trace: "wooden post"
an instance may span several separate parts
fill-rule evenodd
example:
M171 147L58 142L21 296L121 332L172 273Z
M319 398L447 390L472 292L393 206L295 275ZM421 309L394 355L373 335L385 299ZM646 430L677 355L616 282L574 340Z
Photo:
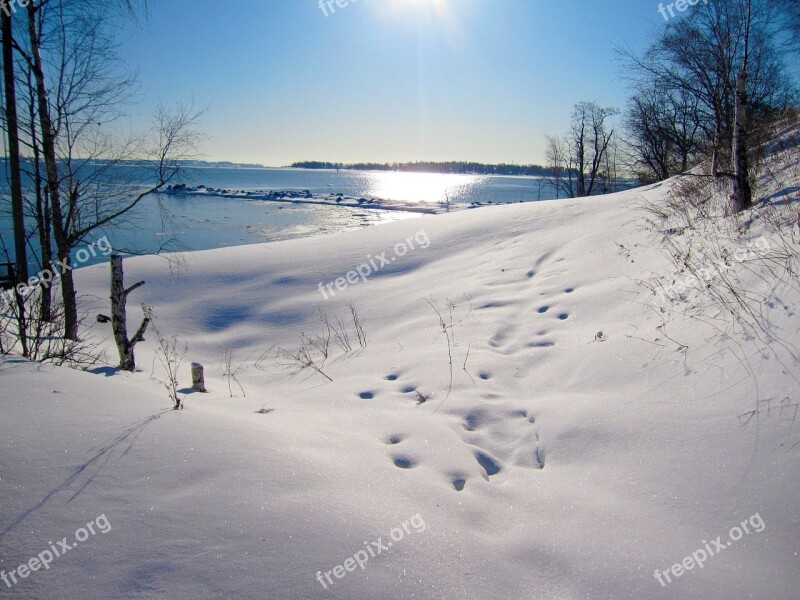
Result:
M191 365L192 380L193 384L193 389L198 392L205 393L207 392L204 382L204 368L202 364L196 362L192 362Z

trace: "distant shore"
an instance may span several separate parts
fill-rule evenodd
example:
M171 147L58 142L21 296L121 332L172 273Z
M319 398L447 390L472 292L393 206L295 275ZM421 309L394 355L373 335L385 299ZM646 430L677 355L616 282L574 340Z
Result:
M372 163L336 163L321 161L302 161L291 164L289 168L366 171L388 171L418 173L469 175L531 176L550 177L555 175L550 169L539 165L491 164L455 161L439 162Z

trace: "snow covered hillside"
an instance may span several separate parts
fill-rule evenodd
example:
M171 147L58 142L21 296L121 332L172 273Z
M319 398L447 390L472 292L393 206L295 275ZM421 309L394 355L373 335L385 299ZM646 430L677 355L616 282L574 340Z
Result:
M735 328L725 335L655 294L646 283L675 276L658 238L646 230L643 203L662 203L675 181L611 196L502 206L414 219L341 234L191 254L176 266L157 256L126 259L126 282L147 281L128 301L130 329L139 326L141 301L153 307L158 329L188 346L181 369L181 385L190 388L189 362L204 363L209 394L186 393L183 411L170 410L151 332L136 349L139 372L125 375L105 366L88 373L5 358L0 364L0 566L11 585L0 582L0 598L51 598L504 599L792 598L800 587L800 427L797 421L799 292L796 278L761 309L771 326L768 344ZM86 314L108 313L108 265L80 269L77 278ZM116 361L108 324L93 323L90 334ZM348 306L354 306L367 334L361 343ZM742 285L773 285L763 273L753 273ZM767 234L756 222L745 237L753 244ZM298 372L304 345L315 364ZM58 540L77 545L60 557ZM797 202L789 195L775 195L774 202Z

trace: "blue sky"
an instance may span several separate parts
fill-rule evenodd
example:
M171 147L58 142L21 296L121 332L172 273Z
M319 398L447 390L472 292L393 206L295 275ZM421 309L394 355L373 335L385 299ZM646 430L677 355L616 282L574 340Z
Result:
M317 0L152 0L150 20L141 27L127 30L122 52L130 67L137 70L141 87L134 110L144 120L158 101L170 102L191 99L210 108L204 118L206 158L278 166L305 159L340 161L474 160L484 162L543 163L544 134L564 131L574 102L587 99L606 105L624 107L627 91L614 56L614 46L625 44L642 49L652 31L665 23L651 0L548 0L353 0L326 17Z

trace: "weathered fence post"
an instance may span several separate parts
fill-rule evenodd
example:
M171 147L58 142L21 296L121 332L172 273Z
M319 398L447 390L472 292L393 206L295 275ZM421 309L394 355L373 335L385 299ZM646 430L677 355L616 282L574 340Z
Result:
M195 391L203 393L207 392L204 382L204 368L202 364L196 362L192 362L191 365L192 380L193 384L192 386Z

